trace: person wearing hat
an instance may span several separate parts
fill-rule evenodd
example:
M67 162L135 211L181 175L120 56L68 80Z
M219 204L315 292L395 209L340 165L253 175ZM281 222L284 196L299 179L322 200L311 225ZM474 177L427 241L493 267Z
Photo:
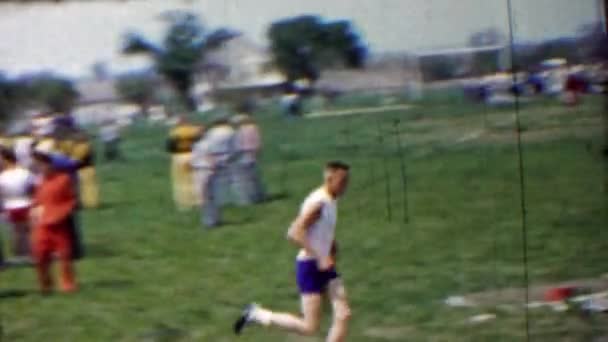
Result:
M208 130L200 141L195 144L191 165L195 172L195 177L201 200L202 224L208 227L215 227L221 224L221 207L227 200L221 197L226 191L226 183L230 181L230 170L229 165L234 155L234 138L235 132L226 116L220 114L212 121Z
M171 170L173 193L174 202L179 211L184 211L196 207L200 202L195 194L193 177L190 165L194 143L199 140L204 129L187 121L184 117L180 117L174 127L170 130L167 142L167 149L171 156Z
M233 167L235 180L234 181L235 190L240 204L247 204L258 203L262 201L264 196L264 192L258 167L257 160L261 146L261 138L258 126L250 115L246 114L240 114L233 117L232 120L236 128L235 146L236 150L236 157Z
M53 168L61 172L69 175L74 192L78 200L79 188L79 179L78 175L79 163L67 156L60 153L57 147L57 140L52 136L48 135L35 142L32 146L34 153L41 153L46 155L50 158ZM84 257L84 247L78 219L78 212L79 206L77 205L69 219L69 232L72 237L72 257L74 260L78 260Z
M50 146L42 144L36 147L33 154L34 160L34 166L40 174L40 179L34 193L31 218L33 226L32 239L32 248L40 290L44 294L49 294L53 288L53 282L50 272L50 268L54 254L58 257L60 264L60 289L64 292L72 292L77 290L73 262L73 237L71 233L71 218L77 205L77 198L70 175L58 169L54 165Z

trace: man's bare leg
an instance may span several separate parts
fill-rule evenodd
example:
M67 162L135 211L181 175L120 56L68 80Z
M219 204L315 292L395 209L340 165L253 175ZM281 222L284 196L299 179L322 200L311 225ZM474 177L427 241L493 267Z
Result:
M301 301L303 317L299 317L288 313L277 313L263 308L259 306L255 306L252 310L250 316L251 321L267 326L275 326L283 329L292 332L302 335L312 335L316 333L319 327L320 322L321 304L322 298L320 294L306 294L301 296Z
M329 284L328 291L329 298L331 302L333 310L333 321L327 337L327 342L341 342L345 341L347 333L348 322L351 316L351 312L347 298L345 288L340 278L332 280Z

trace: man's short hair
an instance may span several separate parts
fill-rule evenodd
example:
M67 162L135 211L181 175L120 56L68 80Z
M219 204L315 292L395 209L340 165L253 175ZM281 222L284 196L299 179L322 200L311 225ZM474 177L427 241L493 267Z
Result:
M44 163L47 164L52 164L52 157L48 154L37 151L34 151L32 154L33 159Z
M346 163L341 161L334 160L336 161L330 161L326 163L326 167L324 167L328 170L333 170L331 171L338 170L348 171L350 170L350 166Z
M13 163L17 162L17 158L15 153L13 149L2 147L4 148L0 148L0 154L2 158L3 159Z

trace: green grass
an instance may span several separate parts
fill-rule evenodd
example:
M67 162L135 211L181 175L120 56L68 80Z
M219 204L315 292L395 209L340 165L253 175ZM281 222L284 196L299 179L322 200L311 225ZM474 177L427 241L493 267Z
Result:
M523 297L507 310L501 307L453 309L441 303L449 295L523 287L522 239L518 155L513 139L500 143L485 141L457 144L449 140L482 125L487 109L491 119L513 114L506 109L495 110L439 99L419 103L409 112L294 121L281 121L274 110L259 113L266 145L263 157L264 177L271 193L288 196L262 205L224 210L227 225L211 232L200 229L198 212L176 213L171 200L168 159L163 150L166 128L135 124L123 146L128 163L99 166L104 208L83 213L82 221L89 257L78 264L78 277L83 289L75 295L37 296L34 272L30 269L11 269L0 274L0 307L4 341L236 341L230 326L244 304L253 300L280 310L298 311L298 298L293 281L294 248L284 240L285 230L303 197L320 182L320 165L329 158L342 158L353 164L353 184L341 203L338 236L341 245L340 268L348 288L354 314L349 341L520 341L525 339ZM599 275L606 272L608 236L604 188L606 169L599 154L601 136L591 128L587 134L525 143L523 155L527 205L529 274L532 285ZM531 312L529 324L534 341L584 341L605 330L606 320L584 321L573 315L540 310ZM300 339L278 331L251 327L239 341L322 341L321 335L316 339ZM402 120L407 192L404 196L396 138L387 134L395 118ZM565 112L569 110L547 102L523 106L522 118L531 118L548 110ZM464 323L469 316L489 311L497 313L497 320L476 326ZM587 116L599 116L600 100L590 98L580 110ZM386 182L391 190L391 222L387 217ZM430 119L430 126L420 129L415 122ZM403 223L405 203L408 208L409 223ZM10 291L26 291L23 296L9 296ZM542 129L541 122L534 121L533 129ZM429 138L418 144L416 138Z

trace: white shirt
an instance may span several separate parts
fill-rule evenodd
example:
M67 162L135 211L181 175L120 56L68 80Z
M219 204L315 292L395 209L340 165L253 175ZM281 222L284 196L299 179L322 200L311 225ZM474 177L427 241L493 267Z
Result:
M323 258L329 256L331 252L331 248L335 237L335 228L337 220L337 203L323 186L310 194L305 200L300 209L300 215L310 211L318 204L322 204L320 218L307 230L307 238L312 248L316 255ZM299 253L297 258L300 260L313 258L308 255L303 248Z
M32 122L34 134L40 136L52 133L54 127L53 126L53 119L54 118L45 116L45 117L36 118L32 120Z
M256 162L256 152L260 149L261 141L259 131L256 125L252 124L244 124L239 127L236 134L236 147L238 151L241 155L240 162L245 164L252 163Z
M281 99L281 105L283 108L287 108L297 101L299 97L297 94L285 94Z
M222 126L212 127L207 133L203 139L207 141L209 153L213 156L215 166L222 166L226 165L234 153L235 131L230 125L223 125Z
M193 150L191 158L191 166L196 169L209 169L213 168L213 159L209 147L209 141L206 139L202 139L193 145Z
M117 125L113 124L109 125L107 125L103 126L100 130L100 135L103 142L110 142L118 139L119 137L119 129Z
M28 191L34 183L35 179L32 173L27 169L20 167L16 167L16 168L5 170L0 173L0 195L2 199L4 208L9 210L23 208L30 206L32 201Z
M17 156L18 164L23 167L27 168L31 167L32 163L31 147L34 139L29 137L22 137L17 139L16 139L14 147L16 158Z

